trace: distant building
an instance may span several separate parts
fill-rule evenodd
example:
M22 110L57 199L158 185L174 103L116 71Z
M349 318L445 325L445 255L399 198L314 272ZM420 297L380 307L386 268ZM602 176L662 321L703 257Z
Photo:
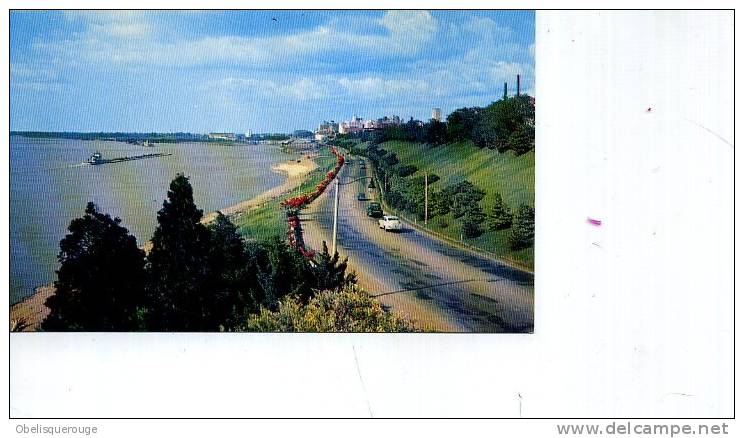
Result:
M327 122L329 121L325 121L320 124L315 132L317 134L321 134L331 136L337 133L339 129L339 124L333 121Z
M380 129L395 125L400 125L401 123L400 117L396 115L392 115L394 116L385 116L379 119L377 119L377 128Z
M432 107L431 119L441 122L442 118L442 113L441 108L435 107L433 109Z
M221 140L235 141L237 137L235 133L210 133L208 136L210 139Z

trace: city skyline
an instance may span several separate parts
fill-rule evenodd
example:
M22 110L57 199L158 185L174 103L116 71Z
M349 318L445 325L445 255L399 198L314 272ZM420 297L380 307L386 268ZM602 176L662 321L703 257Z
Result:
M10 16L11 60L11 130L87 131L290 132L296 129L314 129L322 120L344 120L354 114L375 118L388 114L427 120L433 107L441 108L443 117L458 107L483 106L502 97L504 81L509 83L510 95L516 90L515 76L521 74L521 91L534 96L534 11L120 11L88 12L66 11L13 11Z

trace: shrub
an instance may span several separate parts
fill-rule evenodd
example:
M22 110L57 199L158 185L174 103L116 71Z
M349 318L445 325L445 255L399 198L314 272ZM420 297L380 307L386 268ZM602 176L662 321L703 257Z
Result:
M462 226L464 237L473 238L480 236L483 232L481 225L485 217L480 207L476 204L466 211L462 221Z
M245 331L270 332L408 332L418 331L411 322L398 314L385 311L379 301L351 284L338 291L323 291L318 293L304 306L298 297L288 297L281 302L277 311L273 312L263 307L258 314L250 316L245 327Z
M404 177L409 176L415 173L418 169L415 165L401 165L397 167L397 172L399 176Z
M509 241L510 247L514 250L522 249L532 246L534 242L534 210L530 205L521 204L516 215L511 235L509 237Z
M513 216L509 207L504 203L500 193L496 193L494 205L487 219L487 223L488 229L492 231L505 229L512 226Z

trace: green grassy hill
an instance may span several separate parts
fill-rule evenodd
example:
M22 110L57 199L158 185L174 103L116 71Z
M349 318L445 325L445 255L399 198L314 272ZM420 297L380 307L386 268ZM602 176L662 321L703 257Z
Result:
M513 152L500 153L494 150L478 148L470 142L450 144L433 147L418 143L395 141L380 143L379 148L395 153L402 164L415 165L419 170L413 175L422 175L426 171L437 175L442 179L430 185L430 190L437 191L452 183L466 179L486 191L486 197L479 203L485 213L493 206L495 193L500 193L506 203L515 211L521 203L534 206L534 150L517 157ZM499 231L487 231L477 238L463 240L470 244L494 253L503 258L517 262L532 269L533 263L534 248L512 251L506 242L511 229ZM460 222L450 215L434 218L429 223L429 228L455 239L460 239L461 229Z

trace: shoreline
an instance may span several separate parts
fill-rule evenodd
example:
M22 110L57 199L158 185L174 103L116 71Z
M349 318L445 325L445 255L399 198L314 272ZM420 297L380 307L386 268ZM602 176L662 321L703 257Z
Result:
M318 154L303 154L298 158L283 161L272 165L272 171L287 174L287 178L284 182L253 197L218 210L220 212L230 217L243 214L300 186L304 181L306 176L318 167L314 159ZM23 322L28 325L20 331L29 332L38 330L40 324L50 311L44 304L47 298L55 293L54 282L34 288L33 294L25 297L18 302L10 305L9 314L10 329L19 322ZM217 217L217 210L204 214L201 223L208 224ZM147 252L150 245L148 241L141 246Z
M235 204L225 207L219 210L207 213L203 217L202 222L206 224L214 220L218 211L229 217L243 214L257 207L266 202L277 198L283 194L292 190L301 185L307 175L318 167L313 159L318 154L304 154L301 158L289 160L272 165L272 171L287 174L287 178L284 182L253 197Z

